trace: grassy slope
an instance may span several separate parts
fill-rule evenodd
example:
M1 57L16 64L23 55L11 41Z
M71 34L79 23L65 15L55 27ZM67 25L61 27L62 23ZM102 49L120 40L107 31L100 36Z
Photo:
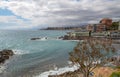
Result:
M115 69L108 67L98 67L100 68L96 68L94 71L95 75L94 73L94 77L110 77L110 75L114 72L120 72L120 68Z

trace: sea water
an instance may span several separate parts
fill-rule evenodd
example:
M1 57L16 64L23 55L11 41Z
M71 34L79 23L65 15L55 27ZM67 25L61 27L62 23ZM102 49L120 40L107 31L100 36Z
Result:
M58 67L58 68L67 66L68 61L69 59L69 55L68 53L73 50L73 49L77 43L76 41L71 41L55 39L60 36L64 36L68 31L64 31L60 30L61 31L53 30L54 31L50 30L51 31L47 30L0 30L0 50L6 49L10 49L14 51L15 55L5 62L5 64L2 64L0 70L0 77L35 77L38 75L38 77L43 77L38 74L45 73L42 72L48 71L54 69L54 66ZM47 39L35 40L31 40L31 38L36 38L34 37L38 37L42 38L47 37Z

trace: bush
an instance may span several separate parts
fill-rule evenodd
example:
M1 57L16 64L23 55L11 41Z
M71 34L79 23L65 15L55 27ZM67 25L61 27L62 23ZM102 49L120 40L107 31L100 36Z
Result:
M120 72L113 72L110 77L120 77Z

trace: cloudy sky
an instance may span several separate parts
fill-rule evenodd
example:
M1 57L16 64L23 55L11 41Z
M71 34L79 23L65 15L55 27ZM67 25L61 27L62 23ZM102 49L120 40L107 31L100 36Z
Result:
M111 18L114 20L120 20L120 0L0 0L0 29L26 29L41 28L49 26L61 26L72 25L76 25L86 23L98 23L101 18Z

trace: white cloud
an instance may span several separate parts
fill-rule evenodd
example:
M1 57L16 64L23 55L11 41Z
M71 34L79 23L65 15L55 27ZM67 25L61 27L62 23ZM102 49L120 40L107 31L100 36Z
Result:
M24 21L21 20L16 18L16 16L0 16L0 22L9 23L9 22L14 23L19 23L17 22L21 23Z
M32 22L26 21L26 22L20 19L19 19L15 16L0 16L0 26L3 26L1 27L0 28L5 29L19 29L28 28L32 28L34 26L30 24Z
M31 26L38 26L42 24L54 25L73 24L77 24L89 22L95 22L100 19L106 17L119 19L120 17L119 15L120 11L119 12L120 6L120 0L78 0L80 1L74 0L10 0L8 1L0 0L0 8L6 8L12 11L15 15L20 16L26 19L31 20L30 23ZM15 22L23 25L30 25L25 23L27 22L16 18L12 18L16 20L3 19L6 20L7 20L7 22L15 21Z

